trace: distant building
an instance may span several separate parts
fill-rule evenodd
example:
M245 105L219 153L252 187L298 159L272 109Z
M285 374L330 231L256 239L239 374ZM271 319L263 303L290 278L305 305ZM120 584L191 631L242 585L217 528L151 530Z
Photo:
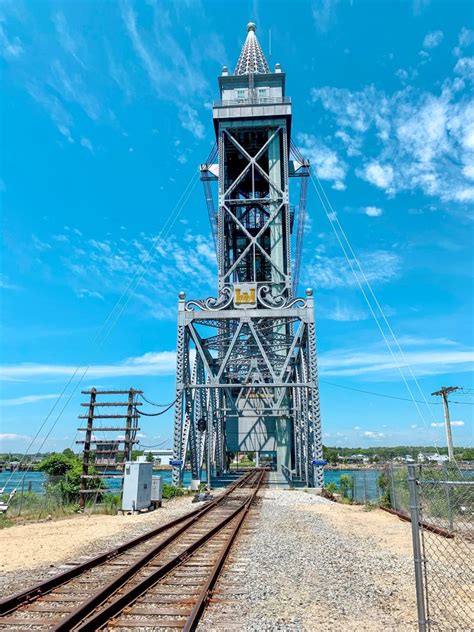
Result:
M447 455L433 454L428 454L430 455L426 455L426 457L428 461L438 463L438 464L446 462L450 459Z
M417 459L419 463L432 462L440 464L441 463L447 462L450 458L446 455L436 454L424 454L420 452L418 455Z
M173 451L170 447L170 449L165 449L147 450L145 454L152 454L154 463L161 465L169 465L169 461L173 458Z
M339 456L338 459L343 461L347 463L369 463L369 457L365 455L361 454L355 454L345 457L343 457Z

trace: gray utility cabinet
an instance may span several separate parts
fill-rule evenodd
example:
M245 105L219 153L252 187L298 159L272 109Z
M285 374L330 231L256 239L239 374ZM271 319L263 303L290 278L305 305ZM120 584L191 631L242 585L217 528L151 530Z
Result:
M151 499L154 503L158 503L161 505L162 500L162 496L163 480L161 476L152 476L152 488Z
M126 462L124 466L124 477L122 503L122 511L137 511L149 508L151 503L152 479L152 464L147 462L136 461L134 462Z

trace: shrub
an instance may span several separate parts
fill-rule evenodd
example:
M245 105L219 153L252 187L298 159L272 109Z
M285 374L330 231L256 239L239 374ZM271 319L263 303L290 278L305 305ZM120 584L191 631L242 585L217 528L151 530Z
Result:
M352 480L353 480L351 476L345 474L340 476L339 487L343 498L348 498L348 493L349 491L352 487Z
M184 495L185 493L184 489L180 487L174 487L174 486L167 483L163 483L162 496L165 499L167 499Z

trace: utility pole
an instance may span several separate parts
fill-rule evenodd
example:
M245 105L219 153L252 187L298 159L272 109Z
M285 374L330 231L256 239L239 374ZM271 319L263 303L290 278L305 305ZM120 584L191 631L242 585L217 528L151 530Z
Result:
M447 440L448 451L448 455L449 461L454 461L453 443L452 438L452 434L449 411L448 399L448 395L453 392L460 390L460 387L452 387L443 387L438 391L432 393L432 396L441 396L443 401L444 411L444 416L446 432Z

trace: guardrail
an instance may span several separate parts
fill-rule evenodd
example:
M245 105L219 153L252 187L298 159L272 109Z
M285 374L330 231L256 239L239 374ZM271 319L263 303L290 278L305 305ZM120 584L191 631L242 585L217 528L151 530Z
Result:
M257 97L253 98L246 98L230 100L213 101L213 107L245 106L250 105L264 105L287 104L291 104L291 97L266 97L260 98Z

